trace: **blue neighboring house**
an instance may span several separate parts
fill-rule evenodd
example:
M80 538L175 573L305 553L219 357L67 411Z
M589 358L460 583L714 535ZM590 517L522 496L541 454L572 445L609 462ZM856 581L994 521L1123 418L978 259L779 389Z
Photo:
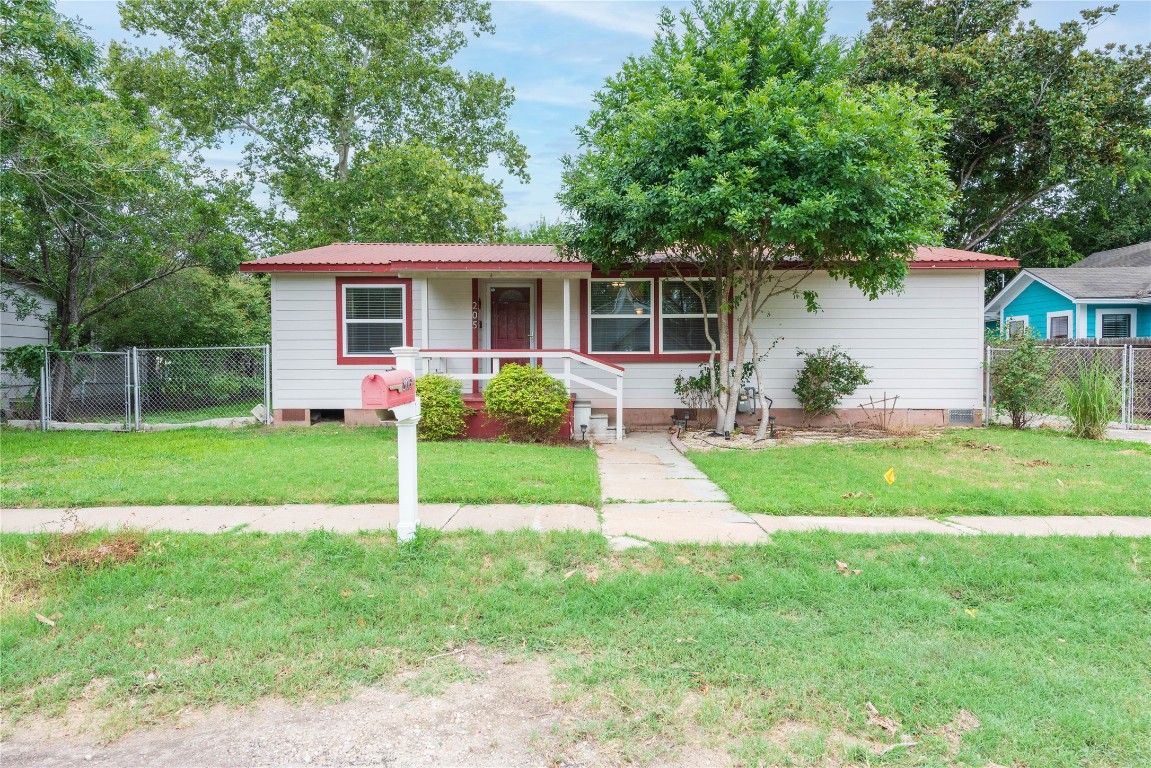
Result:
M1042 339L1151 337L1151 241L1112 250L1097 252L1066 268L1025 268L996 296L986 305L984 316L987 327L1006 328L1009 334L1030 332Z

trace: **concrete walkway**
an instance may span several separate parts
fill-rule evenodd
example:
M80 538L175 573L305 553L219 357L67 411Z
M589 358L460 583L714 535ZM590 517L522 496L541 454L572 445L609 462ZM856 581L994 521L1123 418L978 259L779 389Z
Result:
M953 535L1002 534L1032 536L1107 536L1151 537L1151 517L1069 516L960 516L937 519L921 517L793 517L743 513L735 509L723 492L672 446L665 433L633 433L623 442L596 445L603 500L602 517L591 507L576 505L482 505L422 504L419 511L421 526L447 531L576 530L601 533L620 549L652 542L747 544L766 543L776 532L821 530L866 534L927 533ZM75 509L0 509L0 531L13 532L67 531L79 526L94 528L136 527L151 530L169 530L214 533L236 529L270 532L307 531L321 528L341 532L394 529L398 522L398 505L392 504L341 505L106 507Z
M474 529L489 532L529 529L534 531L569 530L601 532L610 539L627 538L657 542L736 543L766 543L773 532L822 530L866 534L928 533L958 535L997 534L1032 536L1104 536L1151 537L1151 517L1089 516L960 516L938 519L918 517L790 517L740 513L713 502L674 502L650 504L626 503L605 505L602 525L593 508L577 505L455 505L425 504L420 507L421 526L447 531ZM276 533L321 529L351 533L366 530L394 529L398 521L398 506L393 504L364 505L194 506L0 509L0 529L5 533L65 532L80 527L113 529L126 526L144 529L215 533L238 529Z

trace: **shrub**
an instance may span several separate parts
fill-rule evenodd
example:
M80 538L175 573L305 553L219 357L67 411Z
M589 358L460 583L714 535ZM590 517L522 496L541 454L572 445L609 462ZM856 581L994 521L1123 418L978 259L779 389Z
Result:
M687 408L695 413L697 426L710 428L715 421L715 401L721 394L720 361L714 361L710 363L701 363L695 376L676 375L674 382L674 393ZM746 385L755 373L754 362L748 361L743 364L740 386ZM732 370L734 379L734 366Z
M990 377L993 395L993 405L1010 413L1012 428L1024 429L1031 419L1031 414L1046 405L1052 355L1053 351L1040 344L1038 338L1030 334L1017 334L1010 337L1001 336L992 340L997 352L991 358Z
M1114 379L1114 373L1096 361L1089 365L1080 364L1077 374L1060 382L1066 415L1071 419L1070 432L1077 437L1091 439L1104 439L1108 422L1117 417L1121 408L1121 392Z
M563 383L551 376L541 368L529 367L516 364L504 365L484 391L485 410L489 416L503 423L505 435L510 439L524 441L553 441L557 439L568 409L569 397Z
M465 418L475 413L462 401L462 383L452 377L436 373L429 373L416 380L416 393L421 401L421 416L417 426L417 437L422 440L445 440L461 436L466 429Z
M855 361L837 346L819 348L814 352L797 351L797 355L804 357L804 365L792 390L803 407L805 423L810 416L833 415L843 397L853 394L858 387L871 382L865 375L866 367Z

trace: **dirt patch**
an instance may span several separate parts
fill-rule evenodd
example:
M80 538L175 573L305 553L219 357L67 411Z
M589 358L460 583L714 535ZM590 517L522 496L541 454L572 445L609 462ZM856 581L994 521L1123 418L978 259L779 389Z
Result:
M951 721L930 732L941 737L947 743L950 754L954 757L959 750L963 735L980 727L982 722L973 714L966 710L960 710Z
M780 427L776 429L776 438L756 441L754 432L738 432L727 437L714 435L711 430L687 430L679 438L686 450L703 451L726 450L760 450L781 447L827 443L849 443L887 441L910 437L932 438L942 434L937 430L926 428L904 428L886 431L864 426L846 426L811 428Z
M185 712L177 724L133 733L111 744L101 744L95 735L67 735L65 721L30 718L19 722L3 745L5 768L74 764L120 766L127 768L161 765L253 766L499 766L503 768L534 766L611 766L615 759L590 740L570 736L587 713L556 702L551 671L544 660L496 654L470 647L400 674L395 687L364 689L343 703L323 705L266 700L242 711L219 706L207 711ZM724 753L695 751L689 746L655 765L721 765L731 763ZM97 697L101 686L97 682L92 693Z

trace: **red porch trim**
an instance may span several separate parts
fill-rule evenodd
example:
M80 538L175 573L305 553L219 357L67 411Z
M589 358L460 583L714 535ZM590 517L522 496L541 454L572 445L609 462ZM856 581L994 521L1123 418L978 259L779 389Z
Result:
M482 316L482 298L480 292L480 282L478 278L473 278L471 282L472 292L472 349L478 349L480 344ZM472 374L479 374L479 359L472 359ZM479 394L479 381L472 381L472 394Z
M344 350L343 290L345 285L402 285L405 289L405 317L404 321L405 345L413 346L413 299L412 280L405 278L349 277L339 277L335 279L336 289L336 310L335 314L336 330L336 365L395 365L395 356L382 357L346 356Z

